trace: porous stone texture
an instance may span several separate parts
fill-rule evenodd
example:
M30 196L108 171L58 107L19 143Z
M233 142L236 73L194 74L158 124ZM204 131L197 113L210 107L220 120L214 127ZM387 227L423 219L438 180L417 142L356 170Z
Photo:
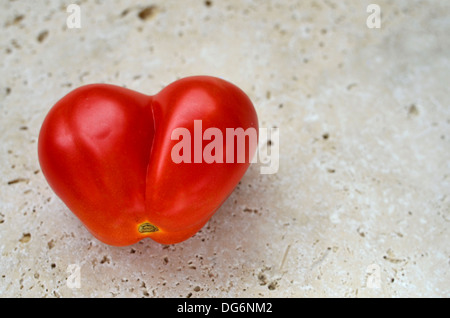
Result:
M81 28L67 28L69 1L2 1L0 5L0 248L0 297L423 297L450 297L450 99L449 90L450 56L450 3L446 1L375 1L381 11L381 28L369 28L372 11L366 9L373 1L217 1L74 1L81 9ZM261 153L269 148L278 169L270 174L262 174L263 161L253 164L231 196L198 234L181 244L164 246L147 239L128 247L111 247L96 240L50 189L40 169L37 156L37 138L42 121L52 105L71 90L89 83L107 83L119 85L151 95L178 78L201 74L221 77L241 87L255 103L262 129L279 128L260 145Z

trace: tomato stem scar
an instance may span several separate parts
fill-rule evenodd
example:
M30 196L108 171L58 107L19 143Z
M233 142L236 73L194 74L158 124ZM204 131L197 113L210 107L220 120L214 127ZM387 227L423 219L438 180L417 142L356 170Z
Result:
M139 225L138 230L139 232L144 234L147 233L155 232L159 230L158 227L147 222L146 222Z

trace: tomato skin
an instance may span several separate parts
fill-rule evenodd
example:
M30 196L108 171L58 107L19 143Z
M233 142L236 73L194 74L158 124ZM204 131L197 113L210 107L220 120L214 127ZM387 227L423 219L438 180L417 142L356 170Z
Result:
M254 107L245 93L232 84L217 78L206 76L197 76L181 79L171 84L154 96L145 95L121 87L105 84L93 84L81 87L71 92L55 104L43 122L38 141L38 154L42 171L52 189L96 238L109 245L121 246L133 244L147 236L163 244L172 244L186 240L201 229L231 193L249 166L250 158L243 163L205 163L175 163L171 156L171 150L178 141L170 139L173 130L179 127L187 128L194 137L194 120L202 120L203 131L210 127L218 128L225 134L226 128L258 129L258 120ZM246 153L254 154L255 148L247 145ZM228 143L224 142L222 152L226 155ZM208 142L202 141L202 150Z
M111 245L128 245L139 241L139 236L131 230L145 213L145 177L153 136L153 121L148 97L116 86L99 84L83 86L71 92L58 102L51 110L44 121L39 135L38 150L39 159L42 170L51 187L62 200L82 221L95 237Z

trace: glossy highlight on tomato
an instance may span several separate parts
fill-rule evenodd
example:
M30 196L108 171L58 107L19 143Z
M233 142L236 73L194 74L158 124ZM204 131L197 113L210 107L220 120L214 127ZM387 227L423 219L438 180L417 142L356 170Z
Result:
M51 108L42 125L38 142L38 155L42 171L50 186L57 195L97 239L109 245L121 246L133 244L148 237L162 244L173 244L186 240L201 229L229 196L245 173L256 150L256 146L248 141L244 145L247 156L245 162L236 161L210 162L194 160L194 151L190 162L174 162L172 150L180 141L172 137L173 131L179 128L187 129L194 137L195 122L201 121L203 131L211 128L226 135L226 129L258 130L258 120L254 106L246 94L236 86L219 78L207 76L192 76L175 81L155 95L146 95L122 87L106 84L91 84L75 89L60 100ZM230 144L224 140L216 150L225 157L231 151L237 157L239 143ZM200 146L203 151L214 138L200 140Z

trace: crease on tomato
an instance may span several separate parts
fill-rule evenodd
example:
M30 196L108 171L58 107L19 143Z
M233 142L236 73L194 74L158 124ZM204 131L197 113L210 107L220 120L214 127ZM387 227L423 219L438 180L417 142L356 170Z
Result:
M147 193L147 189L149 181L149 177L148 176L154 147L156 134L157 133L156 128L156 124L155 115L153 107L153 100L154 102L153 96L149 96L149 102L147 107L149 108L151 115L152 121L152 125L153 133L150 148L147 159L147 164L145 173L145 177L144 198L144 204L145 214L149 217L150 217L151 211L149 211L147 202L148 200ZM152 223L146 222L150 224L151 224L159 229L160 228ZM141 233L143 232L138 231Z

